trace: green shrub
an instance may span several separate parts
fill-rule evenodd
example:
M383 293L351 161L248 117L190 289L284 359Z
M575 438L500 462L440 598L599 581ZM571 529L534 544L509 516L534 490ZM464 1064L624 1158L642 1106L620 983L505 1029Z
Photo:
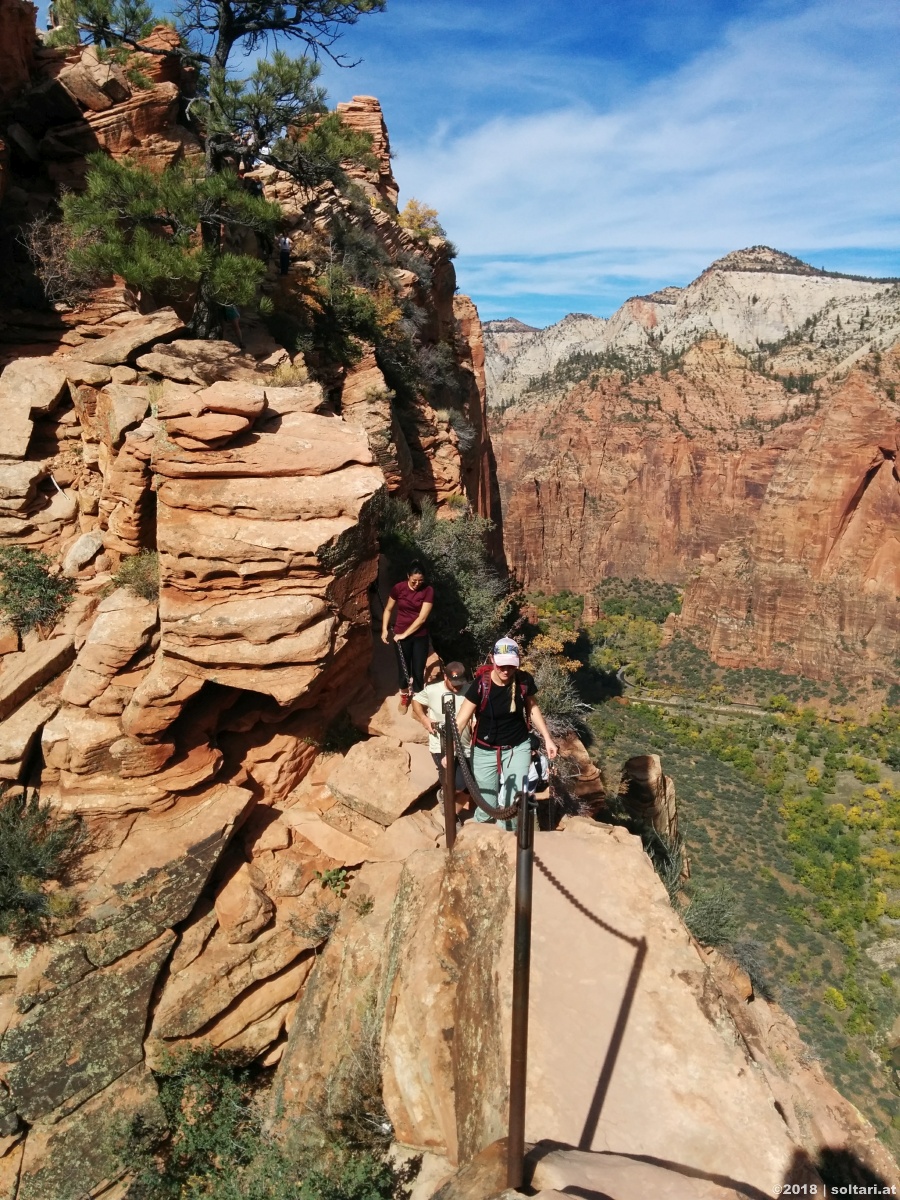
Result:
M337 867L315 872L315 876L320 882L322 888L329 887L338 897L342 896L348 884L348 870L344 867Z
M140 597L149 600L157 599L159 595L160 585L158 552L151 550L143 550L136 554L123 559L113 576L113 582L118 587L128 587Z
M37 792L23 791L8 797L6 785L0 785L0 934L11 934L17 937L37 936L43 931L49 918L64 914L65 905L45 891L47 881L58 879L72 859L81 840L81 826L75 818L58 818L52 814L49 805L41 803Z
M639 618L661 624L670 613L680 613L682 603L680 592L674 585L636 578L629 581L615 577L609 577L601 581L595 588L595 596L603 613L608 616L624 616Z
M473 665L483 658L502 629L509 612L508 585L500 577L488 554L486 539L493 527L488 520L470 512L461 511L439 520L434 505L425 501L419 515L414 514L406 502L390 499L385 502L381 517L381 546L398 577L403 575L412 561L421 561L435 593L434 608L428 624L435 647L445 662L455 658Z
M194 1048L168 1058L157 1074L160 1105L166 1123L162 1129L134 1120L119 1130L119 1152L124 1166L135 1177L128 1194L136 1200L385 1200L403 1200L411 1172L396 1169L375 1149L354 1147L310 1121L291 1124L280 1138L267 1129L260 1079L230 1057L204 1048Z
M339 753L344 754L354 745L361 741L366 740L366 735L353 722L348 712L344 710L330 722L318 747L325 753Z
M304 1179L297 1194L297 1200L391 1200L407 1194L398 1190L399 1181L394 1170L387 1162L381 1161L370 1153L358 1152L349 1155L320 1169L315 1167Z
M718 885L708 889L698 888L682 915L685 923L691 933L701 944L709 946L729 946L735 939L739 931L739 923L735 912L733 897L729 889L724 885Z
M398 223L412 234L417 239L426 240L436 237L446 237L445 232L440 222L438 211L428 206L414 198L410 198L398 217Z
M847 1006L846 1000L841 991L833 986L826 989L823 995L824 1002L838 1011L844 1011Z
M9 623L23 633L37 627L52 628L69 603L75 590L75 581L49 573L53 562L46 554L20 546L0 547L0 609Z

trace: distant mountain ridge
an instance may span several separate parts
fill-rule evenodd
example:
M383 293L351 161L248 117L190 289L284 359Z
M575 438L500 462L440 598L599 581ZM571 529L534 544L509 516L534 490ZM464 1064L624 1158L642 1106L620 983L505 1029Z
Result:
M553 371L575 355L606 357L610 369L623 364L636 371L655 370L705 336L724 336L743 352L765 356L769 369L781 374L802 373L815 376L843 371L869 352L885 350L900 338L900 285L897 281L844 275L825 271L770 247L756 246L729 253L709 266L687 287L666 287L648 295L629 298L609 319L574 313L546 329L536 330L513 318L484 324L489 405L504 408L556 387Z

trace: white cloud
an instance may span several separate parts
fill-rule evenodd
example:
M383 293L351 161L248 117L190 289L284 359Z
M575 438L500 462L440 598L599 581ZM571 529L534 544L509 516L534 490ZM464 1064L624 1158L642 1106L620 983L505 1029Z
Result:
M900 129L895 92L900 10L879 0L816 0L797 14L755 23L740 21L723 30L721 41L666 79L658 79L604 107L583 102L524 116L491 119L460 135L447 125L426 144L399 144L398 173L405 196L417 195L438 207L443 222L463 253L462 284L476 294L589 293L611 275L636 279L684 278L723 252L754 243L793 247L900 249L900 229L895 219Z

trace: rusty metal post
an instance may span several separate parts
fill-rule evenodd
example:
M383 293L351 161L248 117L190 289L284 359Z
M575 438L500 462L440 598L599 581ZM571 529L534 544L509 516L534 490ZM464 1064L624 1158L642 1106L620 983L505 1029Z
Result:
M517 826L517 846L511 1044L508 1139L507 1188L518 1189L523 1185L524 1165L526 1089L533 880L535 804L526 791L521 797Z
M444 716L444 724L442 732L442 747L445 758L445 764L441 772L446 845L448 852L454 848L456 834L456 810L455 805L456 789L455 785L456 769L454 727L456 720L455 696L448 693L443 696L442 705Z

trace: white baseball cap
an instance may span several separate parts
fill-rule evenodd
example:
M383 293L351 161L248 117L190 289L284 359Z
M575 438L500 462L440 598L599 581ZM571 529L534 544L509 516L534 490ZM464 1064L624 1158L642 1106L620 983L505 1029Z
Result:
M517 667L521 664L518 644L507 638L502 638L495 643L493 650L493 661L495 666L512 666Z

